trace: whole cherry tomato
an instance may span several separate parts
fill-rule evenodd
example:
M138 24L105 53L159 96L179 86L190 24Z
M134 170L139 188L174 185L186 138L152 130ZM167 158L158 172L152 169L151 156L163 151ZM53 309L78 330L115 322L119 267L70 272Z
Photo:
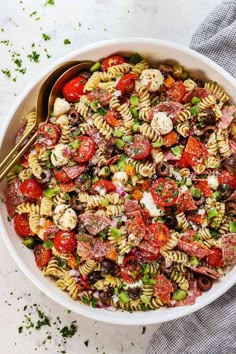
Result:
M122 94L127 94L133 91L135 85L135 81L139 80L137 75L132 73L128 73L121 77L116 86L116 89L120 91L121 91Z
M31 178L29 178L22 182L19 188L21 193L30 198L39 199L43 194L43 190L40 184L35 180Z
M62 90L64 98L68 101L73 103L78 101L80 97L84 94L84 89L85 85L88 80L82 76L77 76L79 77L74 78L65 84Z
M29 226L28 215L26 214L17 214L14 219L14 227L17 234L21 236L26 237L32 234L32 233Z
M37 266L41 268L42 267L47 265L51 258L52 254L51 250L50 249L46 249L41 243L34 248L35 263L36 261Z
M65 231L61 230L57 232L54 239L54 246L57 251L63 254L70 254L75 248L77 244L76 235L74 232L70 231Z
M116 55L109 57L103 60L101 67L102 71L106 71L109 67L125 63L126 61L126 59L121 56L117 55Z

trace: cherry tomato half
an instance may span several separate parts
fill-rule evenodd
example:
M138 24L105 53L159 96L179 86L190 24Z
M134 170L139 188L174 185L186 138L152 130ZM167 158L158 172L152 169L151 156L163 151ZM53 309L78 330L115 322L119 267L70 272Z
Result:
M98 193L102 190L100 189L105 189L107 193L111 192L115 192L116 191L116 187L111 181L105 180L100 180L96 182L92 185L90 192L98 192Z
M71 178L67 176L68 175L64 172L66 171L56 169L55 167L53 170L54 175L56 179L62 182L70 182L71 180Z
M43 194L43 190L40 184L35 180L31 178L29 178L22 182L19 188L21 193L30 198L34 198L36 199L40 198Z
M207 256L207 261L209 266L214 267L222 267L223 265L222 255L222 251L220 249L213 247L209 250L209 252Z
M59 138L60 133L59 128L58 128L54 125L50 123L45 123L41 125L40 126L37 133L37 139L38 143L47 148L50 148L54 146L57 142Z
M179 102L180 103L182 102L184 97L185 97L186 91L186 89L182 81L176 81L167 92L166 94L167 98L173 101Z
M178 193L178 188L176 184L173 180L164 178L158 178L152 185L150 189L151 194L155 203L159 206L165 207L173 205L177 200L179 192Z
M101 67L102 71L106 71L109 67L121 64L126 62L125 58L122 58L124 57L118 55L114 55L114 56L109 57L103 60Z
M17 214L14 219L14 227L17 234L21 236L26 237L32 234L32 233L29 226L28 215L26 214Z
M77 244L76 235L74 232L70 231L65 231L61 230L57 232L54 239L54 246L57 251L63 254L70 254L75 248Z
M151 150L151 145L148 139L142 135L137 134L133 136L134 140L133 143L126 147L125 146L125 150L129 156L135 160L140 160L144 159L150 154Z
M133 91L135 85L135 81L138 80L138 76L137 75L132 73L128 73L121 77L116 86L116 89L120 91L121 91L122 94L127 94Z
M121 275L124 280L129 283L132 283L137 281L142 277L140 260L135 256L129 256L125 258L121 267Z
M49 249L44 248L44 247L41 243L34 248L35 263L36 261L37 266L41 268L42 267L47 265L51 258L52 254L51 250Z
M80 97L84 94L84 89L85 85L88 80L82 76L77 76L79 77L74 78L65 84L62 90L64 98L68 101L73 103L78 101Z
M222 171L221 171L218 177L219 184L227 184L231 186L232 188L236 189L236 173L234 173L234 174L227 171L228 170L224 170Z
M90 160L94 154L96 149L96 147L95 143L91 137L83 136L79 136L75 139L77 139L79 143L79 147L74 151L73 150L72 155L73 159L80 163L86 162Z
M154 223L147 227L146 232L146 236L143 237L150 242L155 244L157 248L158 247L162 247L170 238L170 233L169 228L165 225L161 223Z

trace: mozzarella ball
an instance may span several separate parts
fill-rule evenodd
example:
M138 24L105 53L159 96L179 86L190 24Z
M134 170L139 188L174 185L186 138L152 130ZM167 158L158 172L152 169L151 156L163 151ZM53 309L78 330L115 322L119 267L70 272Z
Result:
M51 164L52 162L53 166L58 167L66 165L69 161L70 157L69 155L71 154L66 153L68 150L68 146L64 144L57 144L52 151L51 156Z
M153 199L150 192L145 192L144 191L143 196L140 201L145 207L149 212L151 217L158 217L163 215L164 214L162 210L158 208Z
M149 92L155 92L159 90L164 81L164 78L161 72L157 69L146 69L141 72L140 80L141 84L145 86Z
M66 231L74 229L77 223L77 215L75 211L67 205L62 205L64 204L60 205L57 205L54 211L53 220L53 221L58 228L62 230L66 230Z
M217 177L213 175L209 175L208 178L207 177L209 187L214 190L217 190L219 185L218 179Z
M165 112L157 112L153 114L155 115L154 116L151 122L151 126L154 130L158 131L161 135L164 135L172 131L173 129L173 125L172 121L167 115Z
M112 183L117 187L124 187L127 181L128 181L128 177L126 173L127 172L117 172L113 175L112 179Z
M55 116L59 116L68 112L70 109L71 108L69 103L64 99L57 97L54 103L53 115Z

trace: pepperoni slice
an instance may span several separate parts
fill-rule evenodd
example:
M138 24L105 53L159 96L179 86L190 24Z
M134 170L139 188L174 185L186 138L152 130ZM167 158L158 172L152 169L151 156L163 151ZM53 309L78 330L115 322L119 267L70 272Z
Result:
M222 236L222 249L223 259L224 265L228 265L236 263L236 233L229 233L231 234L226 234Z
M209 93L206 89L202 88L194 88L194 89L187 93L184 98L183 100L186 104L187 103L191 101L193 97L199 97L197 98L202 99L208 96L209 94Z
M38 143L47 148L51 148L56 145L57 142L59 138L60 132L58 128L54 125L50 123L43 123L38 129L37 135L37 139Z
M79 146L76 150L72 152L73 159L78 162L81 163L82 163L86 162L90 160L94 154L96 149L96 146L92 138L85 136L78 136L77 138L79 145Z
M93 214L87 212L80 215L79 216L80 221L84 224L85 227L91 235L95 235L110 225L110 219L103 217L99 215Z
M178 188L175 182L172 180L164 178L158 178L152 185L150 189L151 194L155 203L159 206L164 207L173 205L177 201L178 195Z
M180 240L179 240L178 244L178 248L181 250L185 252L191 256L195 256L201 259L208 255L208 250L201 248L197 245L192 243Z
M165 101L167 102L162 102L160 103L156 106L152 108L149 114L149 118L151 121L154 117L156 113L161 112L165 112L170 119L174 122L177 118L179 114L184 108L184 107L181 103L172 101Z
M163 302L168 304L170 301L170 295L174 290L170 281L162 274L161 275L157 275L156 280L156 282L154 288L154 292Z
M77 177L82 174L85 170L86 169L86 165L84 164L80 164L82 165L77 165L69 167L63 167L63 170L70 179L73 179Z
M142 135L137 134L135 135L134 136L134 140L132 144L125 148L125 150L129 156L135 160L140 160L144 159L150 154L151 150L151 145L148 139Z

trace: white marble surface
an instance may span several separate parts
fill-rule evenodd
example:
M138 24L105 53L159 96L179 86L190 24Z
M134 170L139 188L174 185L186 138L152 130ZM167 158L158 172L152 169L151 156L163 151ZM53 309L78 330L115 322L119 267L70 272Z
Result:
M200 22L214 6L222 0L143 0L55 0L55 5L43 6L47 0L0 0L0 69L10 70L11 74L10 79L0 72L0 123L3 119L17 96L36 75L55 60L75 49L97 41L121 37L150 37L170 40L181 44L188 45L192 34ZM81 353L117 354L121 353L138 354L145 353L145 349L152 334L158 326L154 325L147 327L145 334L142 334L142 326L125 327L100 323L84 318L72 313L68 314L66 310L49 299L36 288L31 283L17 267L0 238L0 325L1 353L5 354L32 353L55 353L63 351L70 354ZM58 346L61 342L61 338L55 325L51 327L43 327L39 332L32 328L32 335L26 329L19 335L18 328L25 319L24 315L30 313L30 306L35 303L40 304L41 308L55 320L58 315L62 322L60 328L76 320L78 327L78 333L64 345ZM15 59L22 59L22 68L27 68L25 75L15 72L16 65L12 59L13 52L20 53L19 57L15 54ZM31 63L27 57L34 50L40 54L39 63ZM47 340L46 344L42 344L47 335L47 330L53 339ZM46 42L42 37L43 32L52 38ZM72 44L65 45L63 40L68 38ZM45 48L52 57L47 58ZM83 343L89 339L88 347ZM24 305L28 305L27 309L23 311ZM32 318L36 318L32 312ZM11 80L16 77L16 81Z

